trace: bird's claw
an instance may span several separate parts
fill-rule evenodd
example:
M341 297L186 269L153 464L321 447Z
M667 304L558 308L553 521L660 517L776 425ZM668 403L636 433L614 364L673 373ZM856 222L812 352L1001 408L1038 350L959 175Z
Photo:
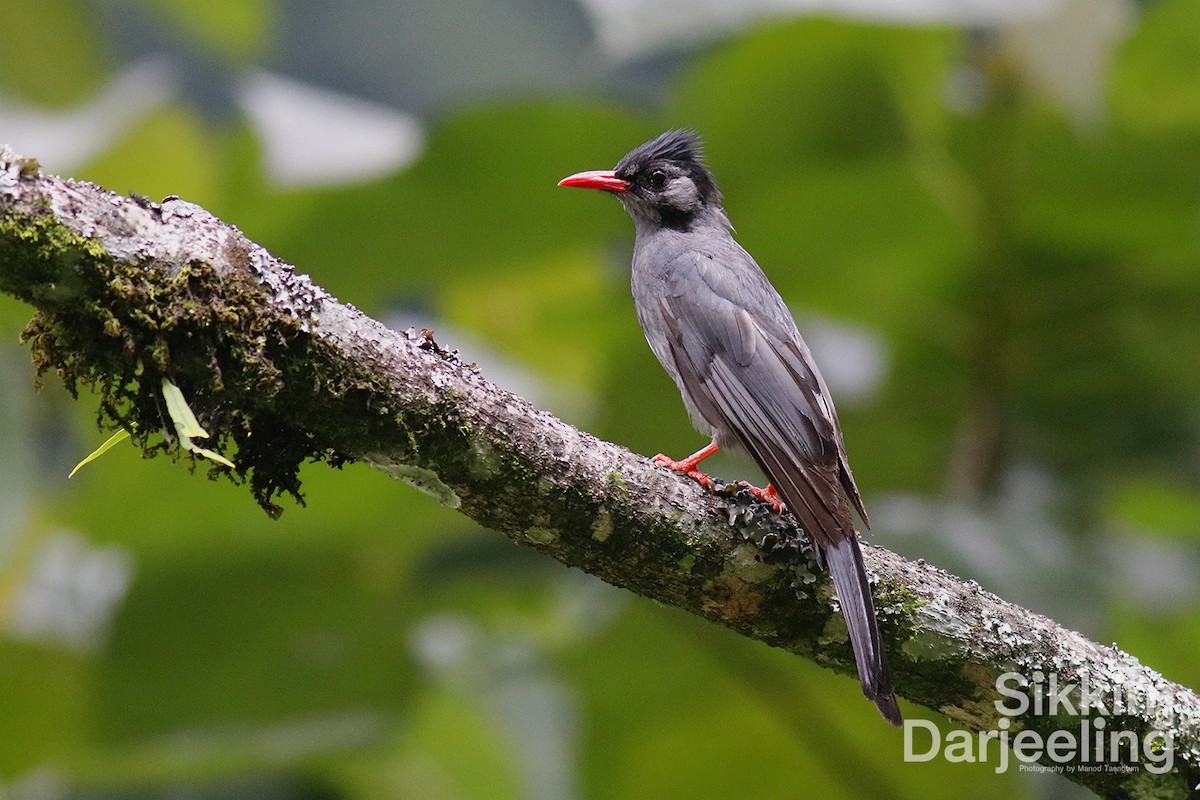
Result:
M658 453L651 459L656 465L663 466L673 469L677 468L680 462L675 461L662 453Z
M756 487L745 481L740 481L739 484L749 492L754 497L770 505L776 513L780 513L784 510L785 506L772 484L768 483L765 488Z
M674 460L659 452L652 459L655 464L683 474L691 478L704 487L711 490L716 486L715 481L709 476L696 468L697 461L686 459L679 461Z
M709 456L715 448L711 446L679 461L674 460L662 453L656 454L652 459L655 464L684 474L711 491L718 491L718 482L697 468L698 463ZM786 508L773 486L769 484L763 489L744 481L739 481L738 484L754 497L767 504L778 514Z

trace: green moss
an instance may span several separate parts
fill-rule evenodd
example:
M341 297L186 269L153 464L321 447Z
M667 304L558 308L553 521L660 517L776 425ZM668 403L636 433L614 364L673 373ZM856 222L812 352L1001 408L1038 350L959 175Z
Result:
M622 494L628 494L628 487L626 481L619 471L615 470L607 470L604 476L608 484Z
M537 527L531 527L525 531L525 536L531 541L543 545L547 545L558 541L560 537L559 531L553 529Z
M273 516L282 510L273 500L284 493L301 502L298 467L310 458L341 465L346 459L337 451L390 429L387 415L367 414L368 399L378 392L372 376L346 371L321 342L305 334L301 320L280 312L262 286L250 277L220 275L208 264L194 260L172 277L165 270L112 258L98 242L80 236L48 216L29 217L0 215L0 288L35 306L37 311L23 334L39 377L53 370L75 397L81 386L92 388L99 397L98 423L103 429L125 428L145 454L192 458L179 449L158 389L164 376L178 385L205 427L213 434L212 448L232 456L238 467L234 479L248 484L257 501ZM349 418L348 429L332 427ZM332 403L339 404L338 414L329 413ZM373 418L377 425L363 425L364 418Z
M16 160L18 166L20 178L36 177L40 172L41 166L39 162L36 158L28 157L23 157Z
M926 602L907 586L899 583L889 582L881 585L876 592L877 607L898 646L898 650L913 658L937 659L951 657L952 653L942 648L942 642L936 639L930 640L925 631L917 632L912 624L920 610Z
M877 595L880 606L887 608L890 614L906 621L913 619L920 608L924 606L925 602L919 595L906 585L898 583L888 583L880 589Z
M56 295L68 294L76 281L70 271L63 269L64 265L87 260L108 258L102 246L84 238L59 223L49 214L32 217L19 216L9 212L0 215L0 288L27 302L35 303L53 301Z

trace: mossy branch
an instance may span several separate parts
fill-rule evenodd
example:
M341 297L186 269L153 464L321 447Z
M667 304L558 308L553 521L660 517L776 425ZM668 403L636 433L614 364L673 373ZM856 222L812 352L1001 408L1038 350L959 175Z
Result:
M81 384L97 390L101 427L126 429L144 450L180 453L160 392L163 377L178 385L206 428L218 435L213 449L231 453L256 500L275 515L280 493L299 496L298 465L307 460L367 462L516 541L641 595L669 603L844 673L853 673L852 656L826 580L813 578L806 549L789 519L768 513L744 496L717 496L635 454L583 433L486 380L423 333L393 331L336 299L202 208L173 197L157 203L42 174L35 163L0 148L0 288L37 309L25 332L38 373L54 370L73 394ZM1135 771L1090 770L1077 758L1065 774L1106 797L1186 797L1200 779L1200 699L1115 648L1100 645L931 566L869 546L866 551L898 694L975 730L1079 730L1076 715L1001 714L996 681L1005 672L1055 674L1061 684L1086 682L1099 697L1146 697L1107 723L1142 736L1156 729L1172 736L1173 770L1156 775L1123 750L1121 762ZM879 725L868 702L850 710Z

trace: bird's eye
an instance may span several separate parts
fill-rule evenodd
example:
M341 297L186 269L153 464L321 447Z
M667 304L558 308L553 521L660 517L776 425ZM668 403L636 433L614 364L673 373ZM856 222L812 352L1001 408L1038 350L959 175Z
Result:
M662 170L655 170L649 174L649 187L656 191L663 189L667 180L667 174Z

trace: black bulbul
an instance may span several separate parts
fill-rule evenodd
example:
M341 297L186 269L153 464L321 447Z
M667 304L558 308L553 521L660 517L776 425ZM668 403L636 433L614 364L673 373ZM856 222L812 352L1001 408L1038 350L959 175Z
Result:
M845 619L862 689L887 721L899 726L902 719L885 661L873 602L851 509L869 524L847 457L838 418L823 379L785 304L752 257L735 241L715 180L703 161L696 135L675 129L661 135L625 154L614 170L581 172L563 179L558 185L614 192L634 221L636 236L632 264L632 291L639 321L651 349L678 386L693 424L713 442L680 462L658 454L656 462L712 485L696 465L721 447L747 451L771 481L758 495L780 509L780 498L798 519L831 575Z

